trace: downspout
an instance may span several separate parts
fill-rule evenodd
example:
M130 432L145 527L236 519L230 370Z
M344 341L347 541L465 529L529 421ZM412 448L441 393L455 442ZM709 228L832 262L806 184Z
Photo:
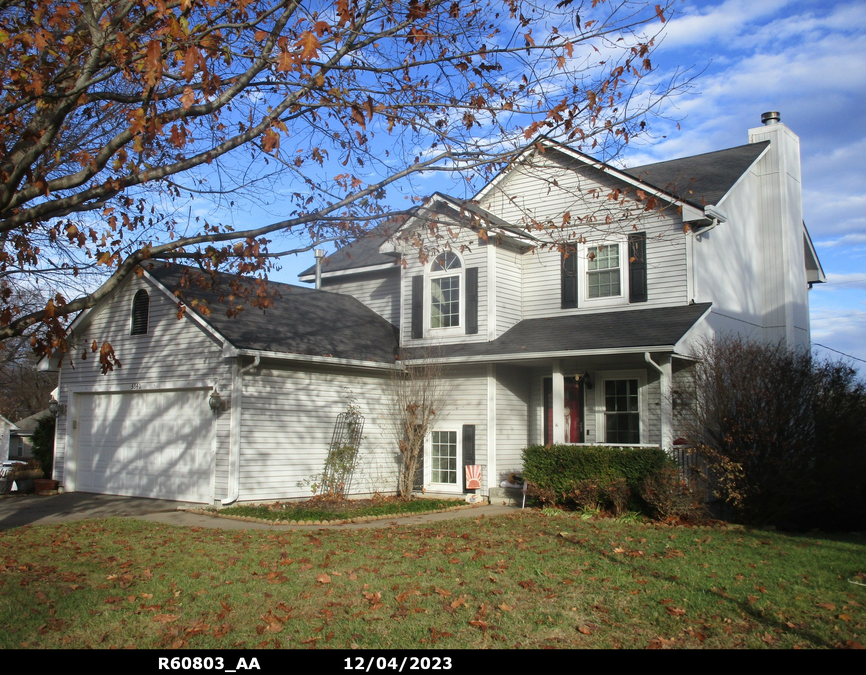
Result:
M260 365L260 356L255 356L253 362L247 366L239 369L233 379L233 383L231 403L231 427L229 469L229 492L228 497L220 501L222 506L227 506L235 502L239 495L239 463L241 428L242 400L242 382L244 373Z
M672 430L673 426L672 413L671 386L672 372L670 355L664 355L664 359L660 365L653 361L649 352L644 352L645 361L659 372L660 376L660 447L664 450L669 450L672 445Z

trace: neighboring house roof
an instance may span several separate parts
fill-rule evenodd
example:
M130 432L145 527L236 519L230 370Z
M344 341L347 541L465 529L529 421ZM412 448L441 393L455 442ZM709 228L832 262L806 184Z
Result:
M376 266L389 264L394 265L397 259L395 254L380 253L379 248L388 238L400 228L400 223L388 221L381 224L362 235L355 241L339 249L325 258L322 265L323 272L332 272L355 268ZM300 278L315 274L315 264L299 274Z
M665 307L628 311L616 311L523 320L492 342L451 345L436 349L436 357L443 358L510 356L556 352L612 350L632 348L675 346L688 331L711 307L711 302L675 307ZM408 358L423 356L423 350L415 349Z
M233 346L242 349L389 363L394 363L397 346L396 329L388 322L356 299L350 296L269 281L268 286L280 295L274 299L274 305L266 310L247 307L236 317L230 318L223 312L218 293L194 287L184 287L182 291L186 302L196 299L207 301L212 312L208 315L196 313ZM157 264L147 273L172 293L179 288L186 267ZM219 281L227 283L237 277L227 274L218 274Z
M699 208L718 203L770 144L769 140L757 143L743 145L728 149L667 161L623 169L623 172L641 181L663 190Z
M41 420L45 418L52 417L51 411L47 408L21 420L16 423L18 429L13 429L14 435L32 435Z

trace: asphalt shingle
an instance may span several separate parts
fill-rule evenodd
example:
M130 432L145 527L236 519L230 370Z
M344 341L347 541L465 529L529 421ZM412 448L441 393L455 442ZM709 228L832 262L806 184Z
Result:
M442 346L436 353L442 358L500 356L552 352L594 350L613 350L627 348L674 346L710 307L711 302L691 305L573 315L523 320L492 342Z
M768 145L770 141L764 141L723 150L662 162L645 165L622 170L627 174L702 209L706 205L715 205L749 168Z
M329 292L269 281L267 286L278 293L273 306L265 310L247 306L235 317L227 317L218 292L183 284L184 271L197 272L184 266L156 263L148 271L156 280L172 292L180 288L187 303L195 299L208 301L210 315L198 314L236 348L389 363L394 363L397 347L397 334L394 326L353 297ZM228 292L229 282L236 277L226 274L217 274L216 278L224 292Z

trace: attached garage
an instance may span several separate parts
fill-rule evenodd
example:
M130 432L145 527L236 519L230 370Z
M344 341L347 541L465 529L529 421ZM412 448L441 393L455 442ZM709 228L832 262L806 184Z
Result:
M214 417L207 404L207 390L199 389L144 391L77 395L78 427L75 487L77 491L199 502L212 502L214 458Z

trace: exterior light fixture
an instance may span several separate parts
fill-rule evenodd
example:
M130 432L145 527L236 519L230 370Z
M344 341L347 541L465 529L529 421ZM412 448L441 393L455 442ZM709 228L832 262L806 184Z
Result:
M593 390L593 384L592 380L588 371L587 370L581 378L579 375L578 379L582 379L584 383L585 388L588 390Z
M49 412L55 417L59 414L66 414L66 406L60 404L56 399L52 397L49 402L48 407Z
M208 404L213 413L217 413L220 411L225 409L225 404L222 399L220 395L215 388L210 394L208 400Z

